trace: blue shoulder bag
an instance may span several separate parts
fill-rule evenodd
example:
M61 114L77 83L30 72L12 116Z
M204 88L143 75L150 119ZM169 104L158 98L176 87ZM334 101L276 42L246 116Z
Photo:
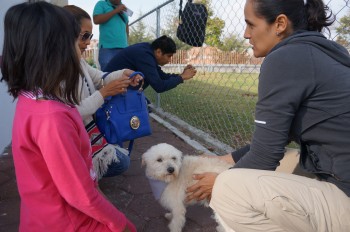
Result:
M150 135L152 133L149 118L146 100L143 90L143 85L144 81L143 79L139 89L134 89L128 88L126 94L120 94L106 98L104 103L96 112L96 122L97 126L109 144L117 144L123 148L123 142L129 141L129 152L131 152L134 140L141 137ZM133 72L130 78L138 74L144 77L144 75L140 72Z

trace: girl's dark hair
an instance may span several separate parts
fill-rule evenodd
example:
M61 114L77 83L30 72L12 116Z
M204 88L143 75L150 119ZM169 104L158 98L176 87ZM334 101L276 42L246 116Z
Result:
M13 6L7 11L4 21L4 36L3 59L1 67L3 78L8 84L8 92L16 99L21 90L32 91L37 95L40 88L45 95L51 95L59 98L68 103L78 104L77 89L80 71L80 63L77 51L75 45L80 32L80 28L72 15L62 8L43 1L32 3L24 3Z
M89 14L84 10L81 8L74 5L67 5L63 7L63 8L67 10L74 16L77 21L77 22L81 27L81 22L83 19L87 19L91 20L91 18Z
M172 54L176 53L176 45L174 41L169 37L165 35L163 35L152 42L151 45L152 49L155 50L159 48L162 52L164 54Z
M324 28L328 28L335 20L333 15L328 6L324 4L322 0L307 0L304 6L304 0L251 0L253 4L256 14L262 16L270 24L274 22L278 15L285 14L292 23L293 29L294 31L301 30L316 31L321 32Z

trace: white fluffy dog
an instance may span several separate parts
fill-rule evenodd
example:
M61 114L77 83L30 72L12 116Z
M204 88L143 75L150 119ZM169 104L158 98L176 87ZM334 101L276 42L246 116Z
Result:
M186 212L186 204L185 200L186 196L186 188L192 185L196 182L192 177L193 174L198 174L206 172L213 172L220 173L230 168L232 166L224 161L218 159L198 156L183 156L181 151L170 145L165 143L161 143L150 148L142 155L142 164L146 166L145 172L147 177L150 179L152 190L156 198L164 208L170 211L170 213L165 214L165 217L170 220L169 226L170 232L181 232L186 220L185 216ZM200 202L190 202L190 204L199 203L208 206L208 202L204 200ZM218 231L223 231L220 225L217 228Z

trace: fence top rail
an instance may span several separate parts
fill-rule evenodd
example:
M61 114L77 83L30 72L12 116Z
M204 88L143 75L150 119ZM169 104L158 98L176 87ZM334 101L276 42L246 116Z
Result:
M165 2L152 10L145 14L129 24L129 26L131 26L144 18L156 11L166 5L170 3L176 1L174 0L169 0Z

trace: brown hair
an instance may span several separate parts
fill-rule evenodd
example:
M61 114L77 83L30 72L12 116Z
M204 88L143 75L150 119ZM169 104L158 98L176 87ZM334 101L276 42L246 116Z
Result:
M16 99L21 90L32 91L37 94L40 88L44 95L49 95L57 97L69 103L78 104L77 88L79 81L79 74L81 73L79 57L76 50L76 42L79 35L80 29L72 15L62 8L43 1L32 3L24 3L13 6L7 11L4 21L5 30L3 54L3 58L1 68L3 76L1 80L6 80L8 87L8 92Z
M81 23L82 19L87 19L91 20L91 18L87 12L81 8L74 5L67 5L63 7L63 8L70 12L75 18L78 24L81 26Z

